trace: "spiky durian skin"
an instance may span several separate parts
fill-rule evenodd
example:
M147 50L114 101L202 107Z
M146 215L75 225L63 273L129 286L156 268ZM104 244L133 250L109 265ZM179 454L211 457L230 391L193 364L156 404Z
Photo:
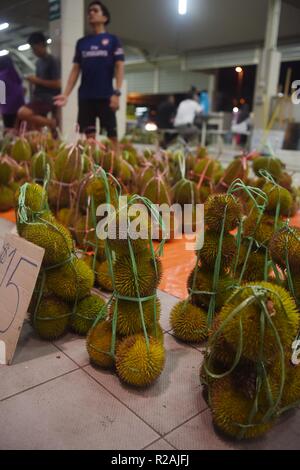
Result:
M69 184L80 179L82 175L83 167L83 161L78 146L70 149L66 147L61 149L57 156L55 160L54 167L55 174L58 181Z
M74 314L71 320L71 326L72 330L80 335L86 335L93 325L94 322L99 315L99 320L104 320L106 316L105 301L98 296L94 295L90 295L82 300L77 306Z
M61 223L64 227L68 228L73 226L74 225L73 223L75 218L75 214L73 210L69 208L62 208L64 209L60 209L56 215L56 217L59 223Z
M163 345L158 340L151 337L149 339L149 351L148 351L145 337L142 335L137 335L126 338L122 341L117 349L116 360L116 366L117 372L121 380L133 386L140 387L145 387L151 385L160 375L163 369L165 361L165 353Z
M266 255L265 250L261 249L262 250L252 250L247 260L242 280L244 282L264 281L265 271ZM249 245L249 241L241 245L240 250L237 268L236 275L239 278L242 273L246 260ZM270 270L269 268L266 273L269 274Z
M220 319L223 323L241 303L253 296L253 286L261 295L265 294L263 298L268 312L281 340L284 345L291 344L299 328L299 314L294 300L286 290L274 284L263 282L258 283L250 283L243 288L237 290L220 312ZM253 361L258 361L260 356L260 349L261 327L260 319L262 311L262 306L257 298L253 303L245 307L240 313L230 320L223 329L223 333L226 340L235 351L238 349L240 341L240 320L242 324L243 335L242 354L246 358ZM266 319L265 324L263 347L263 354L265 362L269 362L278 357L279 349L275 338L274 331Z
M137 281L140 297L146 297L152 295L160 283L162 272L161 262L158 258L156 261L157 273L155 269L155 260L151 257L150 252L147 251L136 254L135 261L137 269ZM117 257L114 267L115 285L117 290L120 295L134 298L138 296L137 287L135 281L131 257L129 256L125 256L121 257Z
M26 208L30 210L31 212L36 213L41 212L48 208L47 203L47 194L43 187L37 184L29 184L26 189L25 200L25 204ZM20 192L18 191L16 196L18 200Z
M115 251L118 256L124 255L128 255L130 253L129 242L130 242L131 247L136 254L147 249L149 245L149 237L151 226L151 222L149 218L143 215L137 219L137 217L133 218L129 223L127 220L121 221L118 215L111 220L113 225L108 225L109 237L108 243L112 250ZM142 237L135 240L131 236L135 229L140 233ZM116 232L111 234L110 233L111 228L114 227L114 223L116 228ZM124 227L122 226L124 222Z
M260 177L260 170L265 170L276 180L278 180L282 173L282 164L280 160L276 158L268 157L257 157L253 162L253 169L256 175Z
M52 296L42 299L40 304L35 317L31 316L31 321L33 325L35 330L41 338L48 340L56 339L63 335L66 331L68 326L71 314L71 310L69 305L57 298Z
M210 230L219 233L221 232L226 210L225 228L224 226L225 232L229 232L236 228L240 221L242 216L242 208L240 204L236 198L233 195L217 194L209 196L205 204L205 223Z
M40 152L36 154L35 154L32 159L32 170L31 168L32 177L39 180L43 180L44 179L46 175L47 165L49 165L51 172L51 161L48 155L44 152Z
M5 186L0 186L0 212L5 212L13 208L14 206L14 195L13 191L9 188Z
M161 177L159 178L154 178L149 181L144 188L145 188L143 192L143 196L147 198L154 204L159 204L157 205L166 204L171 205L171 190L166 181Z
M289 362L286 369L286 378L281 405L284 407L292 406L300 403L300 399L300 366L294 366Z
M292 194L288 190L276 185L273 185L272 183L268 183L264 185L263 190L268 197L268 204L266 208L267 212L276 215L277 205L280 204L280 215L289 215L292 207L293 201Z
M117 316L117 334L121 336L131 336L137 334L142 333L143 329L140 310L138 302L120 300L118 301ZM154 308L156 303L156 321L160 321L161 305L159 299L151 300L142 303L143 315L146 328L148 332L153 328L155 319L154 316ZM117 302L113 301L110 310L111 319L114 315L116 303Z
M268 246L271 239L275 232L280 228L282 223L282 219L278 219L278 223L276 228L275 221L274 217L266 214L264 214L261 216L259 215L257 210L253 210L248 217L244 220L243 227L243 237L252 237L256 240L259 245Z
M96 176L89 180L86 186L86 192L87 196L93 197L95 207L96 209L99 205L109 203L115 207L117 206L117 197L115 189L112 185L112 183L109 183L108 191L104 180L100 177Z
M11 151L12 158L18 162L26 161L30 161L30 160L32 156L32 151L30 145L27 140L23 138L19 138L14 144Z
M5 162L1 162L1 158L0 161L0 185L8 185L11 179L13 172L11 165Z
M227 299L232 293L232 288L234 281L228 275L224 275L219 278L218 286L215 297L216 301L216 308L219 309L223 306ZM199 268L197 272L194 289L194 291L210 293L214 292L213 291L213 273L204 268ZM192 296L192 303L197 306L207 308L209 307L212 295L206 294L194 293ZM193 287L195 272L194 270L190 275L188 279L188 288L190 291Z
M108 261L104 261L106 262L99 263L97 264L96 269L96 273L97 281L100 287L106 291L109 292L113 292L114 288L113 287L113 283L111 274L109 269L109 265Z
M270 242L270 254L274 262L284 269L288 268L287 267L287 260L289 265L289 266L293 273L300 273L300 229L293 227L287 227L282 229L275 233Z
M242 428L237 424L246 425L249 423L249 417L253 406L253 402L245 397L239 390L235 388L230 377L226 377L213 382L210 388L210 403L212 411L214 423L225 435L239 439ZM259 410L252 421L253 427L246 428L243 438L246 439L250 439L260 437L271 429L273 422L269 422L261 425L264 415L263 411Z
M206 178L212 178L214 172L215 166L215 161L206 157L196 163L194 167L194 172L198 177L203 174Z
M221 323L219 315L215 319L212 328L210 332L209 340L210 358L210 362L220 364L225 367L225 370L230 370L234 363L236 356L236 352L232 348L227 342L225 338L223 333L218 331L220 327Z
M54 266L63 263L69 259L73 248L73 243L72 238L68 230L60 224L56 223L47 224L38 222L39 223L29 224L25 225L22 229L22 237L28 241L37 245L45 249L45 253L43 261L44 266Z
M185 179L181 179L175 186L173 190L174 200L174 202L182 205L189 204L194 204L198 203L199 199L199 193L196 184L193 182Z
M171 313L170 319L172 328L174 332L175 337L185 342L196 343L200 343L206 340L208 336L207 315L205 311L184 301L175 305Z
M70 302L80 301L89 294L94 284L94 274L84 261L75 258L70 262L57 269L53 269L48 271L46 283L48 288L57 296L63 300Z
M107 321L102 321L89 331L87 338L87 349L91 362L95 365L104 369L111 369L114 367L115 363L113 356L111 355L112 339L112 326L111 322Z
M205 234L204 245L200 252L200 259L203 265L207 267L213 272L215 265L219 249L220 237L219 235L211 231L207 231ZM221 269L225 270L230 267L233 261L237 254L237 246L235 237L229 234L224 236L222 242L222 250L221 265Z
M225 169L223 179L223 185L221 185L217 186L218 191L219 189L224 191L224 188L227 192L227 188L237 179L240 179L244 181L246 177L247 178L249 170L247 163L246 166L241 158L239 157L235 158L233 162L231 162L229 166Z

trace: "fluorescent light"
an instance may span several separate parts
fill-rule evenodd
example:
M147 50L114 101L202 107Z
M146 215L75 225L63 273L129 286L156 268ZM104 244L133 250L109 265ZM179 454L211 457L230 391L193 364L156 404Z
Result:
M47 41L48 46L49 45L52 44L52 40L50 37Z
M186 15L187 13L187 0L178 0L178 13L181 15Z
M9 28L9 23L5 22L5 23L0 24L0 31L4 30L8 28Z
M158 128L156 124L154 123L147 123L145 127L145 130L149 132L152 132L157 131Z
M243 71L243 69L239 66L237 67L236 67L235 71L238 73L242 73Z
M18 50L22 52L22 51L26 51L30 49L31 46L28 44L23 44L22 46L21 44L18 48Z
M233 113L238 113L239 112L239 108L238 107L234 107L233 109Z
M4 49L5 50L0 50L0 57L5 56L9 54L9 51Z

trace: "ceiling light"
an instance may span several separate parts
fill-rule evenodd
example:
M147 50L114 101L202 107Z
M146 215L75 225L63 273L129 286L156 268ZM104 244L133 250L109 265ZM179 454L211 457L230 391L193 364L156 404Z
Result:
M50 37L47 41L48 46L49 45L52 44L52 40Z
M186 15L187 13L187 0L178 0L178 13L181 15Z
M237 67L236 67L235 71L238 73L242 73L243 71L243 69L239 66Z
M0 57L5 56L9 54L9 51L4 49L5 50L0 50Z
M233 109L233 113L238 113L239 112L239 108L238 107L234 107Z
M9 28L9 23L5 22L5 23L0 24L0 31L4 30L8 28Z
M145 127L145 130L149 132L152 132L157 131L158 128L156 124L154 123L147 123Z
M22 44L24 45L20 45L18 48L18 50L22 52L25 51L29 50L31 46L28 44Z

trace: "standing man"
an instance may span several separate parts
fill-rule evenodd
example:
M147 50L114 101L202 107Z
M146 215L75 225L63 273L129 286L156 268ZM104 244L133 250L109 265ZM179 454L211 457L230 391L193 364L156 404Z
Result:
M88 19L93 33L81 39L77 43L73 66L64 93L55 98L55 105L60 106L65 106L71 93L72 92L81 73L82 77L79 92L79 106L78 121L81 133L85 133L89 137L95 137L96 131L96 119L99 118L101 123L101 129L105 129L109 138L116 141L117 137L117 129L116 112L119 108L122 84L124 77L124 52L118 38L106 32L106 27L110 22L110 14L106 6L101 1L92 1L88 9ZM112 88L114 75L116 79L116 89Z
M157 113L157 124L159 129L164 131L169 130L174 128L174 121L176 113L176 103L174 95L169 95L166 100L161 103L158 108ZM163 144L166 148L170 142L175 138L174 133L164 132L163 139Z
M22 121L28 122L32 128L37 129L46 126L54 130L57 126L56 117L56 110L52 100L60 91L61 86L60 75L60 69L59 62L48 52L46 39L43 33L37 32L31 34L28 41L34 53L38 59L36 66L36 75L31 75L25 78L34 86L33 98L30 104L21 107L18 113L18 118ZM48 116L51 112L52 116Z

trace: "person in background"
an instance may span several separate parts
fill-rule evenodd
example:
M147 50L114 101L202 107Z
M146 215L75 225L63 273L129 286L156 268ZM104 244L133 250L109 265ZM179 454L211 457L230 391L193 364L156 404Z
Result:
M24 92L21 79L18 73L15 68L14 64L10 56L6 55L8 56L0 57L0 79L5 85L5 103L0 103L0 112L2 115L5 130L13 129L16 125L17 115L18 111L24 104Z
M162 130L173 129L174 127L174 121L176 114L176 104L174 95L169 95L166 100L163 101L159 106L157 112L157 118L156 118L158 129ZM164 146L168 146L174 137L174 133L165 132L164 135L163 142Z
M185 100L181 102L178 108L174 123L175 127L182 136L187 140L194 138L197 134L198 130L194 123L197 116L199 116L203 111L203 107L199 104L198 99L198 95L193 92L190 92Z
M210 100L209 95L207 90L202 90L199 95L199 102L200 104L203 108L203 115L207 115L206 116L210 113Z
M100 1L92 1L88 8L88 20L93 33L83 38L77 42L73 65L64 94L55 97L55 105L64 106L68 103L68 98L73 90L80 74L82 74L81 85L79 91L79 106L78 121L81 133L85 133L89 137L94 138L96 134L96 118L100 119L102 129L105 129L109 138L115 141L117 140L117 129L116 112L119 108L122 84L124 77L124 51L118 38L105 30L111 19L108 8ZM116 89L112 88L114 75L116 80Z
M30 84L34 86L32 101L27 105L22 107L18 112L18 116L21 121L26 121L33 129L39 129L46 126L54 130L57 126L56 115L56 110L53 103L53 99L60 91L61 86L60 73L60 68L58 60L48 52L46 39L43 33L35 32L29 37L28 42L32 48L33 52L38 59L36 65L36 74L27 76L26 78ZM48 117L51 112L52 116Z

